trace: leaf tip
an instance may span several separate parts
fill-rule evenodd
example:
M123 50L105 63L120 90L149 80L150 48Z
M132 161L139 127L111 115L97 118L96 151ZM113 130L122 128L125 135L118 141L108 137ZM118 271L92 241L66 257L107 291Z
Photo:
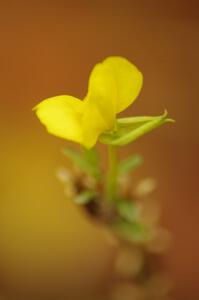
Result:
M168 113L167 109L165 109L163 114L162 117L165 121L166 122L173 123L177 122L175 120L171 118L167 118L168 114Z
M167 109L164 109L164 113L163 113L162 117L165 118L168 116L168 112Z
M175 120L171 118L167 118L166 121L167 122L172 123L176 123L176 121Z

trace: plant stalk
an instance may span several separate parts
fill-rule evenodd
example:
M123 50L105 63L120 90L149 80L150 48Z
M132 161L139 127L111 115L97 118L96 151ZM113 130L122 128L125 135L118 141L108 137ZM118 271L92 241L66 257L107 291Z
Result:
M109 145L108 148L108 168L106 180L106 185L105 183L106 189L106 199L109 201L114 201L117 193L117 182L118 168L118 164L117 147L115 146Z

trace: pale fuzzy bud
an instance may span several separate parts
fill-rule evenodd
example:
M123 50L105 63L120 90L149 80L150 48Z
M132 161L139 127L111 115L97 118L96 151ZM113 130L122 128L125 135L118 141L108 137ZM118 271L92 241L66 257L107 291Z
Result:
M153 178L144 178L146 179L142 179L137 185L135 189L134 194L139 197L147 196L148 195L154 191L157 187L157 181Z
M61 168L58 168L56 172L56 176L60 182L64 183L64 184L72 181L72 176L71 172L67 169L63 167L59 167Z

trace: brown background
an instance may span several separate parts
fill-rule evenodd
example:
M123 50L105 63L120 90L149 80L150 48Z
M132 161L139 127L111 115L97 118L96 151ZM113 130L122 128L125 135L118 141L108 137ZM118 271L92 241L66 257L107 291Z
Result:
M0 78L1 162L0 185L1 189L0 208L0 281L2 294L22 297L25 293L28 300L33 293L37 295L35 299L40 299L38 294L43 294L43 300L49 292L53 299L62 299L60 295L78 292L83 295L93 292L103 283L112 251L99 231L64 197L62 188L54 176L56 168L66 163L59 150L65 142L47 134L39 123L31 109L40 100L47 97L64 93L82 97L86 94L88 75L94 64L109 55L122 55L134 62L144 73L144 86L140 97L128 112L134 114L160 114L165 107L178 122L174 125L166 126L147 136L128 148L128 152L141 152L145 157L145 164L139 176L155 176L159 182L158 196L161 201L163 209L163 223L173 233L174 241L166 259L167 266L176 283L175 292L175 299L184 300L190 299L195 300L199 299L199 242L198 235L199 225L198 176L199 128L198 124L199 12L197 1L174 0L170 1L66 1L57 0L41 1L0 1Z

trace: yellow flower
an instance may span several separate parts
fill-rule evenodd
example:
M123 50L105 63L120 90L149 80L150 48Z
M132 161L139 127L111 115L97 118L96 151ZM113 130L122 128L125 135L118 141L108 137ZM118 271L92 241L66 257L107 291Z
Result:
M126 59L122 57L109 57L95 66L91 73L88 86L88 92L83 101L72 96L65 95L57 96L44 100L35 107L37 116L46 127L48 132L59 137L76 142L88 148L90 148L94 146L100 134L107 132L113 131L116 125L116 114L127 108L137 97L142 86L143 77L140 71L131 63Z

